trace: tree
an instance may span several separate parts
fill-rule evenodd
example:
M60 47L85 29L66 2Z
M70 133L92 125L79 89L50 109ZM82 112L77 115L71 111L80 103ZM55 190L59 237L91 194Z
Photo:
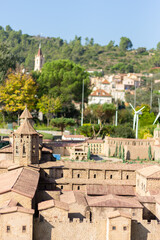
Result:
M88 147L87 158L89 161L91 157L90 148L90 147Z
M148 152L148 156L149 160L152 160L152 156L151 145L149 145Z
M6 44L2 44L1 42L0 47L0 82L1 84L4 79L9 68L15 69L16 65L16 63L17 57L10 52L10 50Z
M120 159L122 154L121 151L121 143L119 146L119 151L118 156Z
M115 130L113 134L112 133L112 137L116 137L127 138L135 138L135 134L132 128L133 127L131 127L126 124L122 125L117 125L119 126L115 127Z
M117 157L118 153L118 146L116 142L115 155L114 153L115 157Z
M91 91L89 87L90 84L89 75L85 70L84 68L68 60L57 60L55 61L49 62L44 64L42 70L41 74L38 80L37 79L39 86L39 94L42 95L46 94L47 95L49 94L50 96L55 98L59 97L62 101L62 103L65 102L70 102L73 100L77 102L81 102L82 97L82 89L83 79L84 81L84 99L86 103L88 99L88 95L89 95Z
M18 112L18 115L25 107L26 104L28 108L30 110L37 108L36 107L36 100L37 102L36 95L36 88L37 90L36 83L35 83L30 75L19 73L11 73L13 72L9 73L3 85L0 86L0 101L2 105L2 110L3 110L7 112Z
M157 50L160 50L160 42L158 42L157 45Z
M76 124L74 119L69 118L65 118L61 117L63 118L55 118L51 120L51 125L55 126L60 128L63 135L64 130L66 126L74 126Z
M133 45L130 39L126 37L121 37L119 46L120 50L125 51L132 48Z
M124 147L123 145L122 152L122 159L124 163L125 161L125 152Z
M111 121L114 114L115 114L115 110L116 110L114 105L112 104L108 104L106 103L102 105L100 104L93 104L90 106L92 110L93 115L99 122L99 130L96 134L94 127L94 125L92 125L93 133L93 138L97 138L101 132L104 126L104 123L109 122Z
M50 121L54 112L55 113L59 112L59 110L60 110L62 106L60 98L58 96L56 99L48 97L47 95L43 95L39 101L37 105L37 106L42 113L46 115L47 119L47 126L49 126Z

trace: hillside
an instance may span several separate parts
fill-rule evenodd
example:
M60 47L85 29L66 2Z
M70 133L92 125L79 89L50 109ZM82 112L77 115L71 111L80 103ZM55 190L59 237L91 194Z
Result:
M50 61L58 59L69 59L84 66L88 69L90 68L99 69L103 69L105 73L128 72L147 72L152 67L160 65L160 61L155 60L156 51L154 50L147 51L145 48L139 48L136 50L132 50L124 51L120 50L119 46L115 46L113 41L110 41L109 45L101 46L95 43L93 39L86 38L85 46L81 44L81 37L75 37L75 39L69 42L59 38L54 38L35 36L31 36L26 34L22 34L22 30L15 31L8 25L5 29L0 26L0 43L6 43L10 48L10 50L13 54L18 56L19 63L29 70L32 70L34 66L34 57L37 52L39 44L41 41L42 51L45 56L45 61Z

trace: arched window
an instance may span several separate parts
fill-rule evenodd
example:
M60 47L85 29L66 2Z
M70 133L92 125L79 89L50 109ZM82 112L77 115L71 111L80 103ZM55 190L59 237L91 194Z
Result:
M77 178L80 178L80 174L77 174Z
M126 179L129 179L129 175L126 175Z
M80 186L79 187L78 185L77 190L80 190Z
M110 179L112 179L112 175L110 175Z
M96 174L94 174L94 178L96 178Z

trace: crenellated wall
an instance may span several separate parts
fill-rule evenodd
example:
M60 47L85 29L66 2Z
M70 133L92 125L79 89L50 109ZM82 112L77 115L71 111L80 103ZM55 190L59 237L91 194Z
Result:
M95 221L91 223L89 220L83 219L82 223L79 219L73 219L73 223L68 219L60 221L55 219L51 223L44 220L43 222L39 220L36 220L34 226L34 240L72 240L70 239L79 240L106 240L106 220Z

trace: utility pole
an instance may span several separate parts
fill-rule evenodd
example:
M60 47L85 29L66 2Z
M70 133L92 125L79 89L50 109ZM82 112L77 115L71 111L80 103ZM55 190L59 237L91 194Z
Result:
M82 91L82 105L81 118L81 126L83 126L83 118L84 104L84 80L83 78Z
M152 77L151 80L151 88L150 101L150 112L152 108L152 97L153 99L152 95L153 87L152 81Z
M118 94L117 92L117 97L116 102L117 100L116 107L116 111L115 122L115 126L119 125L118 124Z
M135 88L134 101L134 108L136 108L136 81L135 83Z

